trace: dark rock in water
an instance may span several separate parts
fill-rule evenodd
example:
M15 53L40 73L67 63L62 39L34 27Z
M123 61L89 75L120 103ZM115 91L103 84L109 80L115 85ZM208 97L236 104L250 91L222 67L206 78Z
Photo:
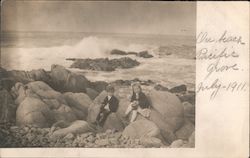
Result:
M128 68L132 68L139 65L140 64L139 62L128 57L124 57L122 58L117 59L113 59L109 60L108 58L87 59L78 59L69 67L74 68L85 69L89 70L102 71L113 71L117 68L127 69Z
M112 65L114 65L115 68L124 68L122 69L132 68L139 65L140 64L139 62L128 57L124 57L119 59L114 59L110 60Z
M137 55L137 56L145 58L152 58L154 56L150 54L149 55L148 51L141 51L143 52L139 52Z
M70 67L73 68L85 69L89 70L104 71L114 71L115 69L110 63L108 58L99 58L97 59L78 59L75 61L74 62Z
M128 55L137 55L139 53L135 52L127 52Z
M14 101L12 97L7 90L3 89L2 90L0 86L0 123L13 122L15 122L16 113L17 105L14 104Z
M114 49L109 53L112 55L126 55L128 54L124 51L116 49Z
M132 80L116 80L110 83L115 86L129 86L134 82L138 82L142 85L149 86L154 84L155 83L151 80L141 80L137 78L136 78Z
M172 93L180 93L188 91L187 90L187 86L182 84L182 85L177 86L170 89L169 91Z
M160 91L169 91L169 89L168 88L163 86L159 84L158 84L154 86L154 89Z
M77 60L77 58L66 58L66 60L73 61Z

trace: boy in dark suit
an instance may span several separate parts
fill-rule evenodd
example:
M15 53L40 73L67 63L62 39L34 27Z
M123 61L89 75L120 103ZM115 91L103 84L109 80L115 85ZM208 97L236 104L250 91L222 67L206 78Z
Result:
M104 124L107 118L110 113L115 112L117 111L119 102L117 98L114 95L114 87L113 87L110 85L109 84L106 88L107 93L108 93L101 105L99 114L98 115L96 119L96 124L102 127Z

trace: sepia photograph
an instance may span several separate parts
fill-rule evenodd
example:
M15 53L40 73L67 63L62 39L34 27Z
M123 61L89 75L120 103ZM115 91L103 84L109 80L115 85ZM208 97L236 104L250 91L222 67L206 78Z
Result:
M51 1L7 0L1 3L1 34L0 91L0 148L195 148L196 114L195 88L196 78L196 2L178 2L102 1Z

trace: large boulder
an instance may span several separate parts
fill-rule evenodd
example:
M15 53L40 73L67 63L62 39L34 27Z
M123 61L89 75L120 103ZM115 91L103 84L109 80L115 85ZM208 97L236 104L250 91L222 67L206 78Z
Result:
M77 93L67 92L63 94L64 97L66 101L73 111L75 112L78 119L82 119L82 120L86 119L88 111L89 106L92 104L92 100L89 97L89 96L84 93Z
M89 88L92 88L93 89L99 93L106 89L106 88L108 84L107 82L103 81L97 81L93 82L90 82L89 84Z
M79 74L73 73L66 69L62 66L58 65L52 65L51 70L51 75L53 88L61 92L86 92L86 87L90 86L89 85L89 82L83 75Z
M184 110L184 114L185 118L192 122L194 125L195 123L195 106L192 104L188 102L183 102L182 105L183 103Z
M195 147L195 132L193 132L190 137L189 136L188 143L189 147Z
M170 131L174 131L180 128L183 123L184 117L184 110L181 102L177 96L173 94L166 91L161 91L151 90L149 94L149 96L151 103L152 107L157 111L163 116L164 120L168 125Z
M48 84L52 83L51 82L51 78L49 74L50 73L48 73L43 69L39 69L35 70L32 70L29 72L31 76L33 79L33 80L38 81L43 81Z
M75 135L78 134L89 132L93 131L90 127L86 121L81 120L77 120L73 122L68 126L69 127L59 129L53 132L51 136L54 139L65 137L67 135L71 133Z
M54 122L52 113L47 105L39 99L30 97L26 97L18 107L17 109L16 116L16 121L17 125L34 125L40 127L50 127L52 124Z
M104 124L103 129L105 131L109 129L118 131L122 131L124 129L124 125L122 121L117 115L116 113L111 113L107 118Z
M183 84L182 85L176 86L170 89L169 91L172 93L182 93L187 91L187 86Z
M0 123L11 122L15 122L16 112L16 110L17 106L16 106L12 97L7 90L3 89L2 90L0 86Z
M90 98L85 94L75 96L73 93L71 93L64 95L54 90L42 81L34 81L36 82L31 82L25 85L21 83L17 83L12 90L15 95L16 93L16 98L17 98L15 102L20 104L18 108L16 113L18 117L17 116L17 121L19 125L23 125L30 124L36 125L40 127L50 127L52 123L62 120L71 122L81 118L86 118L87 115L86 112L88 108L84 101L88 100L89 104L91 102ZM86 97L84 98L79 98L80 97Z
M128 137L132 139L139 139L143 137L161 137L160 130L157 125L153 122L146 119L142 119L140 120L136 120L136 121L129 124L124 130L122 134L124 136Z
M86 88L86 93L93 101L99 94L100 93L95 90L91 88Z

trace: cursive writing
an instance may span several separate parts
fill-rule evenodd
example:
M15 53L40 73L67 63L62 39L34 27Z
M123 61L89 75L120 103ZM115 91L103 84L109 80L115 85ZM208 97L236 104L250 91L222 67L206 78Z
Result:
M198 85L197 89L197 93L199 93L203 91L211 91L210 98L210 100L215 98L218 94L221 90L233 92L240 91L244 91L248 90L246 88L247 83L245 82L231 81L233 82L225 83L221 82L219 78L216 78L213 82L209 84L204 82L200 82Z
M234 43L244 45L245 43L244 41L243 43L242 36L232 35L229 34L227 30L225 30L220 36L216 38L217 37L212 37L208 35L208 32L200 32L197 37L196 39L196 43L198 44L203 43Z
M241 82L237 81L231 81L227 83L217 76L215 76L215 79L210 82L212 80L206 80L212 75L218 73L222 76L222 74L228 71L237 71L242 70L236 61L240 61L235 59L241 57L236 48L246 44L245 43L240 35L232 35L229 31L225 30L219 36L215 35L216 36L211 36L208 32L204 31L199 33L196 40L197 44L205 44L198 48L196 59L206 62L206 69L203 69L206 71L204 79L202 82L200 82L196 88L197 92L198 93L206 91L211 91L210 99L214 99L221 91L228 91L232 92L239 91L246 91L246 83Z

